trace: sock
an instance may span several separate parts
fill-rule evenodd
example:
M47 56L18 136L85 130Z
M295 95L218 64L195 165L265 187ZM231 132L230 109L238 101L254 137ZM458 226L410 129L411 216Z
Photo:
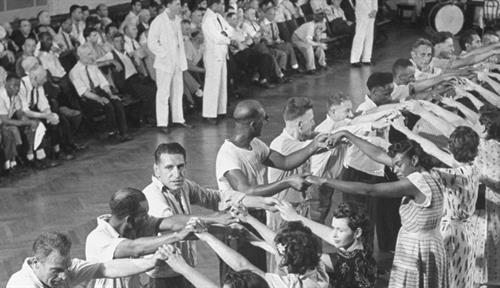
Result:
M17 162L15 160L11 160L10 163L10 167L13 168L17 166Z
M6 162L5 160L4 168L7 170L9 170L11 167L10 161L8 159Z
M293 64L295 65L292 65L293 70L294 69L298 69L299 68L298 64Z
M34 154L32 153L28 153L26 157L27 157L28 161L30 161L34 160Z
M36 151L36 155L37 159L42 160L46 157L45 151L42 149Z
M60 147L59 144L55 145L53 148L55 153L58 153L60 151Z

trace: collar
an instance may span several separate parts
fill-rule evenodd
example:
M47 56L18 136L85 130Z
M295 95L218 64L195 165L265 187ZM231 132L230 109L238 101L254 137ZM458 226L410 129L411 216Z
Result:
M292 140L299 141L298 139L290 135L291 134L287 132L285 127L282 132L282 135L287 138Z
M97 219L97 226L103 230L104 230L110 235L114 238L120 238L121 236L109 223L109 218L110 220L111 216L110 214L106 214L99 216Z
M34 283L36 287L48 287L47 285L40 281L36 275L35 274L29 263L33 260L32 259L31 257L27 257L23 263L21 270L23 273L24 274L29 277L30 280Z
M273 23L266 18L263 18L262 22L264 26L265 24L266 26L271 24Z

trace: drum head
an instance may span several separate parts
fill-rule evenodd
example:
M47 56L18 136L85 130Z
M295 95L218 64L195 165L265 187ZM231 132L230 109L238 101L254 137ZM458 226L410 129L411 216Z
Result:
M439 8L439 9L435 15L434 22L434 27L437 32L449 32L455 35L461 30L464 24L464 14L462 10L457 6L452 4L448 4Z

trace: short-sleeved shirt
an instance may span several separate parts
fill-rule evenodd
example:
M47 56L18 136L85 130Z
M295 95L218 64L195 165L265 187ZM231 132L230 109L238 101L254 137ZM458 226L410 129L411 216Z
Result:
M126 239L121 237L119 233L109 224L110 215L103 215L97 218L97 227L89 233L86 240L85 251L87 260L93 262L106 262L114 259L114 253L119 244ZM94 288L125 288L140 287L138 274L133 276L111 279L104 278L96 280ZM150 236L157 236L159 225L162 220L154 217L149 217L145 222L138 234L137 237Z
M38 58L42 64L43 68L49 71L52 76L60 78L64 77L66 74L66 72L63 67L59 60L57 55L52 52L42 51L40 51Z
M402 102L409 98L412 91L411 90L413 89L411 84L404 85L400 85L394 84L394 88L392 93L391 94L391 99L393 100Z
M220 190L232 190L231 185L225 177L225 173L232 170L241 170L246 177L250 185L260 185L265 184L265 179L266 165L263 164L267 159L270 153L270 148L258 138L254 138L250 143L251 150L238 147L228 140L225 141L219 150L216 161L216 174L218 185Z
M30 108L36 108L40 111L50 110L50 106L44 90L43 86L33 87L33 86L28 75L22 78L19 92L19 96L21 101L23 111L30 111Z
M91 83L89 77L91 78L94 85L94 87L99 87L103 88L107 86L109 87L109 83L105 77L96 65L85 65L79 61L72 69L69 76L79 96L83 96L84 93L91 90ZM86 72L87 68L88 66L88 73Z
M96 277L100 271L102 264L89 262L75 258L71 260L71 264L67 269L67 276L66 283L69 285L66 287L76 287L78 286L85 287L87 283ZM48 286L41 282L35 274L30 265L32 258L26 258L21 268L22 269L12 275L7 283L6 288L47 288Z
M7 115L8 118L12 118L16 111L22 110L22 106L20 98L16 95L12 97L12 98L8 96L6 89L2 86L0 89L0 115Z

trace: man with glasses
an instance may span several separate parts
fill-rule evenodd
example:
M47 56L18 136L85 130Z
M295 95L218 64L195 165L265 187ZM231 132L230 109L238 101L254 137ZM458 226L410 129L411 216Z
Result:
M235 132L230 138L225 140L218 153L216 161L216 173L219 189L224 190L233 190L242 192L248 195L269 197L289 188L295 189L299 193L308 187L304 177L308 174L298 174L287 177L273 183L266 183L265 178L266 167L271 167L287 171L295 169L308 160L310 156L327 147L329 139L327 135L318 135L307 145L303 148L286 156L268 147L264 142L259 139L263 126L268 120L268 116L261 103L255 100L245 100L238 103L233 114L235 121ZM237 249L246 258L262 270L266 270L265 252L247 243L238 243ZM250 210L250 214L266 224L266 218L264 210ZM225 267L221 267L222 274Z

